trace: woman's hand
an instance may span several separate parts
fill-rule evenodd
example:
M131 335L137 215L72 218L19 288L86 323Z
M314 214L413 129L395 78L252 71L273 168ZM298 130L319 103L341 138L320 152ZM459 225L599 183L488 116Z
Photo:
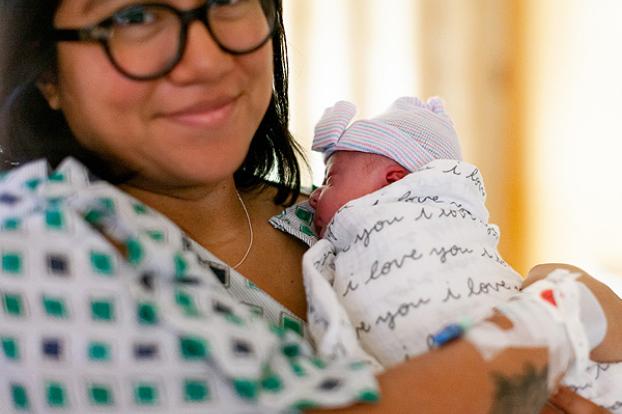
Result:
M536 266L530 270L523 284L523 288L539 280L544 278L555 269L566 269L572 272L580 273L581 275L577 280L585 284L592 292L602 307L607 319L607 331L604 339L601 344L592 350L590 357L592 360L600 362L615 362L622 361L622 324L622 300L609 287L595 279L581 269L572 265L552 263L553 264L544 264Z
M543 409L540 414L558 414L562 413L571 414L605 414L611 412L580 396L566 387L561 387L556 394L551 397Z

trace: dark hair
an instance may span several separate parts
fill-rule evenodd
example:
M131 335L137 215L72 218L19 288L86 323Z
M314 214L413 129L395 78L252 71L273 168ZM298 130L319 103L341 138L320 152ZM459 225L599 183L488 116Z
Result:
M60 0L1 0L0 25L3 29L0 35L2 55L0 60L0 171L39 158L45 158L55 168L66 156L72 156L84 163L94 174L113 183L121 183L133 175L130 171L114 171L109 162L80 145L73 135L61 111L55 111L50 108L38 88L37 83L43 76L56 74L56 44L50 40L49 31L53 24L53 19ZM234 176L238 188L249 190L270 184L268 180L275 172L277 193L274 199L275 203L288 205L294 202L300 194L300 167L297 156L307 164L300 146L296 143L288 129L289 108L288 97L288 66L281 0L261 0L274 2L277 7L277 22L273 39L274 73L273 94L268 108L253 138L246 158Z

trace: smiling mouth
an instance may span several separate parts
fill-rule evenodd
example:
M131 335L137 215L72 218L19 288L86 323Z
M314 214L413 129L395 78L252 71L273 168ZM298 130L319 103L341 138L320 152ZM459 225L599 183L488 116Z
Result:
M178 111L163 114L162 118L166 119L173 122L187 126L194 127L216 127L221 126L227 122L234 111L238 97L230 98L214 103L200 103Z

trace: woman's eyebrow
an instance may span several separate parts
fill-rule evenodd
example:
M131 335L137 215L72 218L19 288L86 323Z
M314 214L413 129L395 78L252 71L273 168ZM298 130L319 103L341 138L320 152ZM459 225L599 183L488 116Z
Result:
M99 7L105 4L114 3L119 3L118 1L110 0L87 0L84 5L82 9L82 13L86 14Z
M82 9L82 13L87 13L96 8L101 4L106 2L106 0L87 0Z

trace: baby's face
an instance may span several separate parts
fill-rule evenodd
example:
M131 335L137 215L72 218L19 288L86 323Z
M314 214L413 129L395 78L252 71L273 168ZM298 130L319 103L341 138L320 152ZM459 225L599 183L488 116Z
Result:
M383 168L374 168L374 164L369 164L369 154L346 151L338 151L327 160L325 178L323 184L312 193L309 200L310 204L315 210L314 223L318 236L323 237L326 227L331 221L337 210L350 201L382 188L386 183Z

